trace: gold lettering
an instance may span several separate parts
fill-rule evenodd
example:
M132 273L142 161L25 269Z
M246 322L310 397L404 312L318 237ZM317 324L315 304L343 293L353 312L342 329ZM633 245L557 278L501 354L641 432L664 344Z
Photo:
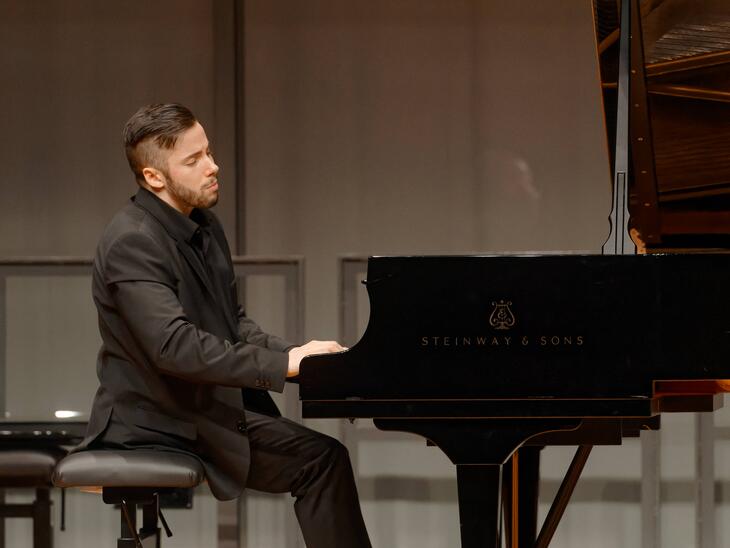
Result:
M489 338L486 336L422 336L420 339L420 346L425 347L472 346L472 344L479 346L490 346L495 347L508 346L512 346L514 336L493 336ZM536 339L538 344L543 347L548 346L558 347L559 346L585 346L585 336L581 335L541 335ZM530 341L528 336L524 335L515 339L515 345L520 344L523 346L528 346Z

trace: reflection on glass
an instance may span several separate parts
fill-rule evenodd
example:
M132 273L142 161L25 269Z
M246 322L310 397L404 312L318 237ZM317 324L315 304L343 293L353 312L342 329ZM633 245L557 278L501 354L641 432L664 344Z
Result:
M66 410L57 410L54 414L56 418L61 419L73 418L81 416L83 413L78 411Z

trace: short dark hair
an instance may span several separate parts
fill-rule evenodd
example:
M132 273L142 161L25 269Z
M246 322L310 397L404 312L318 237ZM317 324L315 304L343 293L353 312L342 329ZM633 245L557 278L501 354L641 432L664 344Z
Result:
M145 167L153 167L164 172L168 171L160 153L163 149L168 150L173 148L180 134L194 125L198 121L191 111L184 106L176 103L146 105L133 114L124 127L123 136L126 155L131 169L138 183L142 184L145 180L142 172Z

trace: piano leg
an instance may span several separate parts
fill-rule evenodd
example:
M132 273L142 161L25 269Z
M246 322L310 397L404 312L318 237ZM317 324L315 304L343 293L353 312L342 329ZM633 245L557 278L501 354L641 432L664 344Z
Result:
M540 452L543 446L524 446L517 450L503 468L502 487L502 502L504 509L504 518L506 546L510 548L534 548L537 535L537 528L539 485L539 474Z
M540 488L540 452L543 446L523 446L515 452L504 467L502 482L502 504L504 508L504 524L506 544L509 548L534 548L537 535L537 507Z
M512 529L521 522L515 505L520 501L519 493L513 497L514 493L518 491L519 473L517 469L519 462L518 449L503 466L502 475L502 487L501 491L502 503L504 509L502 513L504 528L505 546L509 548L514 548L519 537L517 532Z
M457 465L457 476L461 541L461 548L500 548L499 523L499 507L501 487L501 465Z
M462 548L499 548L499 514L503 463L529 439L544 433L576 430L581 424L581 419L536 419L526 422L522 419L474 420L460 422L456 420L386 419L376 418L372 421L380 430L408 432L422 436L439 447L457 467L457 476ZM539 461L535 460L532 466L536 475Z
M524 447L520 450L519 505L519 514L521 518L519 529L520 535L518 548L533 548L537 537L537 527L540 467L540 452L543 447Z

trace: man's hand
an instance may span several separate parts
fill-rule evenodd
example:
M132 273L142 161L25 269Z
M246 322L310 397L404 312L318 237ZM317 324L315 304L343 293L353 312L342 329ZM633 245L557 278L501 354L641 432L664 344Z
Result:
M288 353L289 357L287 377L292 377L298 375L301 361L306 356L317 354L325 354L339 352L347 350L335 341L321 341L313 340L301 346L292 348Z

